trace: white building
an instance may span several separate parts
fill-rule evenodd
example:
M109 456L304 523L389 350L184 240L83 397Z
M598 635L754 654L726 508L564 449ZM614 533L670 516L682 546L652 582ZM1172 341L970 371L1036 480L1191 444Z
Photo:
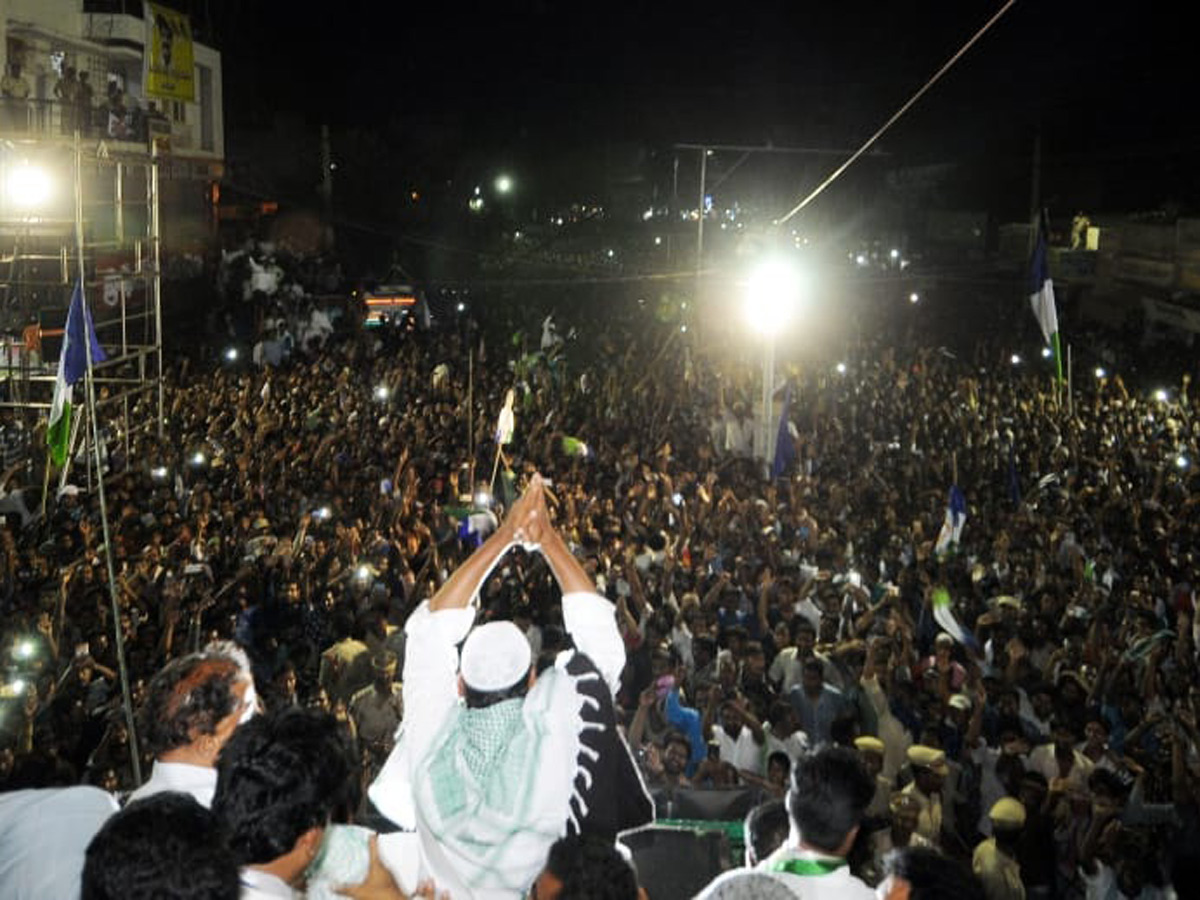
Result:
M224 157L221 55L217 50L191 39L190 27L173 39L176 62L192 54L192 76L187 90L153 91L145 60L148 30L140 0L0 0L0 64L6 77L4 97L0 97L0 138L23 142L63 144L73 141L76 128L87 142L102 142L115 154L145 153L153 146L159 154L164 247L194 252L210 232ZM92 93L86 109L66 99L61 85L68 70L87 74ZM172 9L170 0L159 5L187 20L182 2Z

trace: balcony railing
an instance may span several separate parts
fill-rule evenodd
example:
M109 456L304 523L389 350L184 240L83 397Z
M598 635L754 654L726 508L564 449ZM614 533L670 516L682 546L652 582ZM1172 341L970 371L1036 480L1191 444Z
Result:
M104 106L84 110L75 105L52 100L0 98L0 136L23 137L70 137L77 128L83 136L146 144L151 136L170 135L170 122L163 116L149 116L139 109L125 109L115 112Z

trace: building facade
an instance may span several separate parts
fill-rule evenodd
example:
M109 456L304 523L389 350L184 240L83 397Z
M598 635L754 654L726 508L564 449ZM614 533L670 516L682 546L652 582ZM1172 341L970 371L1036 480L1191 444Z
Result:
M152 153L158 158L163 247L167 263L202 256L216 226L214 208L224 170L223 89L220 51L194 39L187 13L159 4L104 0L3 0L0 4L0 62L4 75L0 101L0 135L29 153L39 144L52 146L73 142L76 130L85 142L104 145L106 153L135 155ZM184 68L183 77L163 79L161 69L164 60L177 72Z

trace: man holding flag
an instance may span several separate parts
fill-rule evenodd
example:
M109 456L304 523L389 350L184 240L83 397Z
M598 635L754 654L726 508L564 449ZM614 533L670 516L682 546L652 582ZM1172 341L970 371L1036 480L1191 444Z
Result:
M47 439L51 461L55 466L62 466L68 457L72 416L73 385L83 378L89 366L89 344L91 365L105 361L107 357L98 340L92 319L84 300L82 282L78 280L72 295L67 318L50 413Z
M1044 211L1039 218L1036 240L1030 266L1030 300L1034 314L1037 319L1046 343L1052 349L1056 370L1056 381L1061 384L1063 380L1062 358L1053 282L1049 275L1046 215Z

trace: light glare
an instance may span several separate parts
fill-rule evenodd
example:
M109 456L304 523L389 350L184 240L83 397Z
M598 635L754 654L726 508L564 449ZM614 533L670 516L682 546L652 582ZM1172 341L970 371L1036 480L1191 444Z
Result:
M51 194L52 185L50 177L45 170L22 162L9 173L7 181L8 196L14 205L28 209L36 208L45 204Z
M801 300L802 286L801 277L794 267L782 261L770 261L762 264L754 271L747 285L744 308L748 324L762 335L770 335L782 328L790 320Z

